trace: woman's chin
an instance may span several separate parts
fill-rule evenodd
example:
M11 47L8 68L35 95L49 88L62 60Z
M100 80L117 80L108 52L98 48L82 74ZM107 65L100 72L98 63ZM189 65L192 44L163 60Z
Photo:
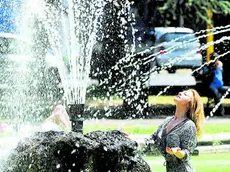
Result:
M173 99L175 103L179 101L177 97L176 97Z

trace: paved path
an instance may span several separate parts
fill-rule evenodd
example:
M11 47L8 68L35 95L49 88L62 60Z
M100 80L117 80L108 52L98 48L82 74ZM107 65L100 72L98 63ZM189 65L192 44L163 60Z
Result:
M146 84L148 86L167 86L171 85L176 86L192 86L196 85L196 81L194 77L191 75L192 71L191 69L177 69L175 73L168 73L167 70L163 70L158 73L159 74L153 73L151 74L149 79Z
M177 86L194 86L196 85L196 81L194 77L189 74L182 74L174 73L176 74L165 73L162 73L158 74L151 74L149 79L146 85L150 87L151 86L170 86L168 85Z

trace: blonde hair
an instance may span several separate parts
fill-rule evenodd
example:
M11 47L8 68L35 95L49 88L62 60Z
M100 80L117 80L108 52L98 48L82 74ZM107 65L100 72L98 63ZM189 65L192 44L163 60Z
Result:
M189 89L193 94L193 98L190 103L189 111L188 116L195 124L197 129L197 138L200 138L202 135L202 129L204 128L202 128L205 118L204 113L204 109L202 100L200 96L197 91L193 89Z

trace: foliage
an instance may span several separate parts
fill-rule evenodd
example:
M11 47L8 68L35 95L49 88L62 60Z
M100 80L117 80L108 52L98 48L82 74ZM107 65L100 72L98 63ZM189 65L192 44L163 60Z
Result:
M176 8L178 7L182 9L184 15L189 14L186 12L189 12L194 9L195 9L196 13L199 18L197 18L198 21L200 18L208 22L210 22L207 16L207 12L209 8L210 9L214 12L212 13L223 14L221 13L228 15L226 14L230 14L230 2L226 0L221 0L217 1L213 0L204 0L200 1L194 0L167 0L159 9L159 11L163 11L171 9L171 12L175 18L176 12Z
M213 140L213 146L218 146L222 144L222 142L218 140Z
M230 14L230 1L226 0L217 0L219 1L211 0L167 0L166 2L159 4L158 9L159 13L161 14L162 18L166 18L167 21L165 21L166 25L167 25L171 24L172 20L176 20L179 14L182 14L186 21L193 21L195 25L203 23L211 23L210 19L208 17L208 9L211 9L214 14L222 14L226 15ZM167 20L167 16L172 16L172 19Z

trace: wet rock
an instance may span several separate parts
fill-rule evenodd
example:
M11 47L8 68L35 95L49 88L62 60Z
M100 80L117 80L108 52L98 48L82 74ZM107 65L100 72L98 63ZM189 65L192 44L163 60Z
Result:
M151 171L149 165L136 153L137 149L137 143L134 141L126 137L122 132L114 130L115 131L96 131L83 135L79 133L71 132L66 134L62 132L48 131L50 132L39 132L30 137L21 140L15 150L12 152L7 161L7 166L5 171L10 172L19 172L26 171L33 172L37 171L52 172L52 171L59 172L64 172L68 171L75 172L101 172L105 171L118 172L122 171L123 172L146 172Z

